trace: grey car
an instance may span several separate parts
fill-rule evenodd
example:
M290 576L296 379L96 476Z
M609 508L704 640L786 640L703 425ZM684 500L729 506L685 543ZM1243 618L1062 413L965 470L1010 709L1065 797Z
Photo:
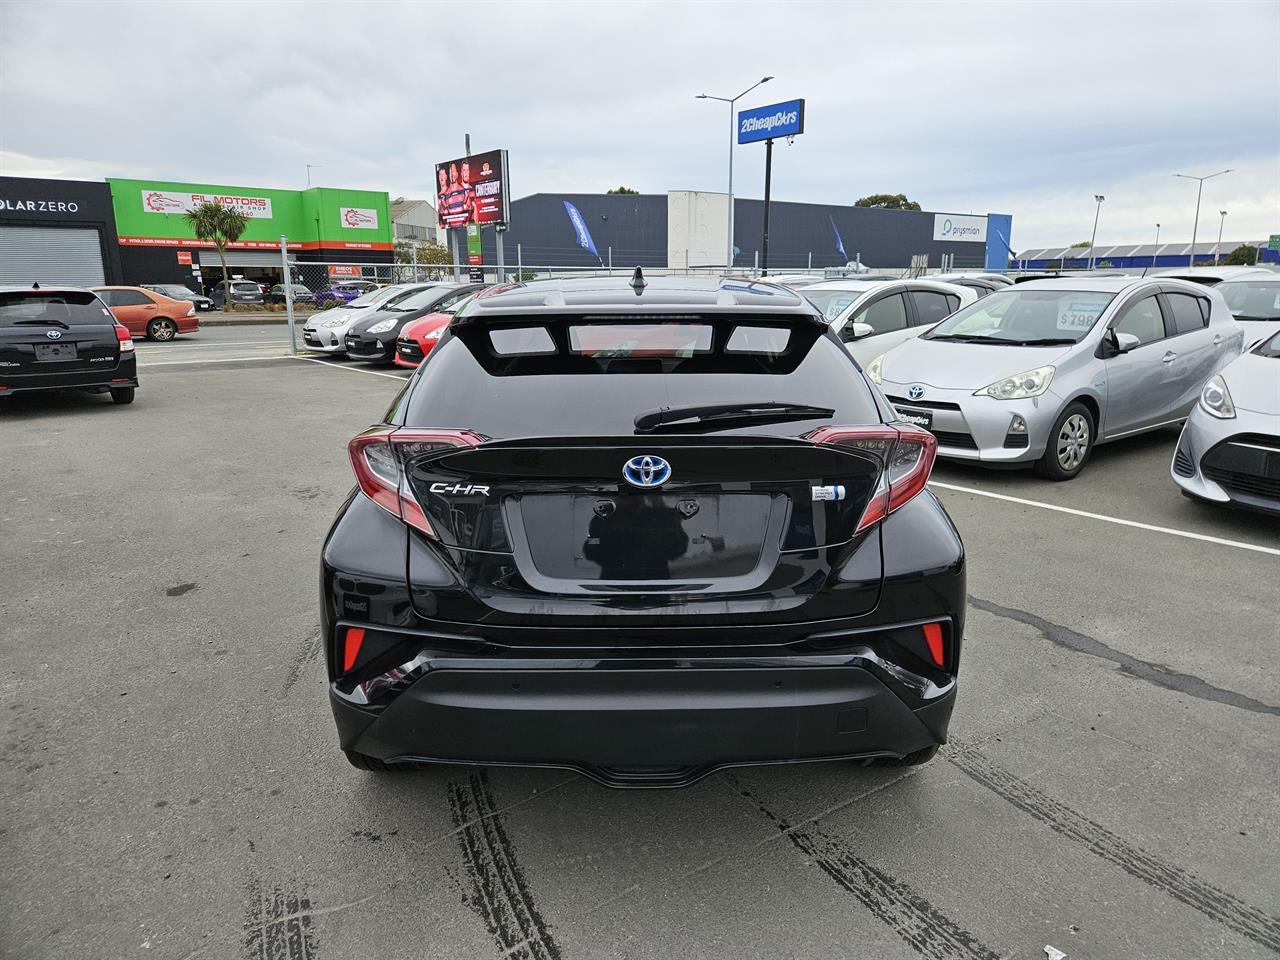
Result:
M926 428L937 436L939 456L996 465L1029 464L1050 480L1071 480L1084 467L1095 445L1181 422L1196 402L1203 384L1241 352L1243 335L1219 294L1203 286L1175 279L1135 278L1041 279L996 292L958 311L922 336L906 341L872 361L866 369L904 420Z
M1280 515L1280 332L1276 333L1227 365L1204 385L1197 403L1186 421L1171 466L1171 476L1186 495L1199 500L1239 506Z

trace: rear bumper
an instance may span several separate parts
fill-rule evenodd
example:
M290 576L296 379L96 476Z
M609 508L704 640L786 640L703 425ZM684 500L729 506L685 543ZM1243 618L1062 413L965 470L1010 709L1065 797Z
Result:
M126 361L122 361L112 370L69 371L64 373L17 376L7 376L0 370L0 397L18 393L48 390L137 387L136 362L131 354Z
M433 659L413 667L418 678L380 711L361 705L333 684L329 693L343 748L388 761L401 761L560 767L575 770L611 787L670 787L687 785L722 767L863 757L899 757L944 742L955 697L955 680L942 689L926 683L927 698L893 690L871 650L865 656L789 657L742 662L711 659L672 661L560 661Z

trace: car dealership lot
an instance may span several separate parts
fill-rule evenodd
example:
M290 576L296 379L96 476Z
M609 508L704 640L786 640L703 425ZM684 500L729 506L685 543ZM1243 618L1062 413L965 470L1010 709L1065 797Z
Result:
M952 743L927 766L888 771L841 763L748 769L716 774L684 791L614 792L564 771L446 768L384 778L349 768L336 747L317 632L317 558L326 527L352 483L344 443L383 413L406 372L288 358L285 328L224 327L138 349L141 387L130 408L93 396L17 397L0 406L0 642L2 650L0 849L11 878L0 916L0 955L208 958L507 957L1042 957L1045 943L1076 957L1264 957L1280 950L1280 848L1272 823L1280 789L1280 686L1274 670L1280 523L1257 515L1220 511L1183 500L1167 474L1176 430L1099 448L1088 471L1067 485L942 463L933 484L966 540L971 604Z

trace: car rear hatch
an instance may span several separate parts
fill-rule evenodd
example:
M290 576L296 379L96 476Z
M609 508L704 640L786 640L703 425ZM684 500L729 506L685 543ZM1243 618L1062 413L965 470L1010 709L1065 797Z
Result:
M120 347L114 318L97 297L89 291L34 291L0 292L0 384L13 384L20 378L112 371L119 365Z

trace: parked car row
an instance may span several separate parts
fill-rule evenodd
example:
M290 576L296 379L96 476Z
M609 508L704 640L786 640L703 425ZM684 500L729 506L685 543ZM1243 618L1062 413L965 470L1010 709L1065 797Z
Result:
M1171 271L1149 276L1066 275L1017 283L987 277L979 297L971 274L870 284L859 280L837 280L803 286L798 291L816 307L903 420L931 432L938 440L938 457L993 466L1028 465L1048 480L1070 480L1081 473L1097 445L1184 422L1172 469L1173 477L1189 496L1280 512L1280 278L1268 270L1229 269L1204 273Z
M484 286L480 284L418 283L394 285L373 290L340 307L314 314L303 325L303 344L307 349L330 354L345 354L353 359L415 367L431 348L457 308Z

